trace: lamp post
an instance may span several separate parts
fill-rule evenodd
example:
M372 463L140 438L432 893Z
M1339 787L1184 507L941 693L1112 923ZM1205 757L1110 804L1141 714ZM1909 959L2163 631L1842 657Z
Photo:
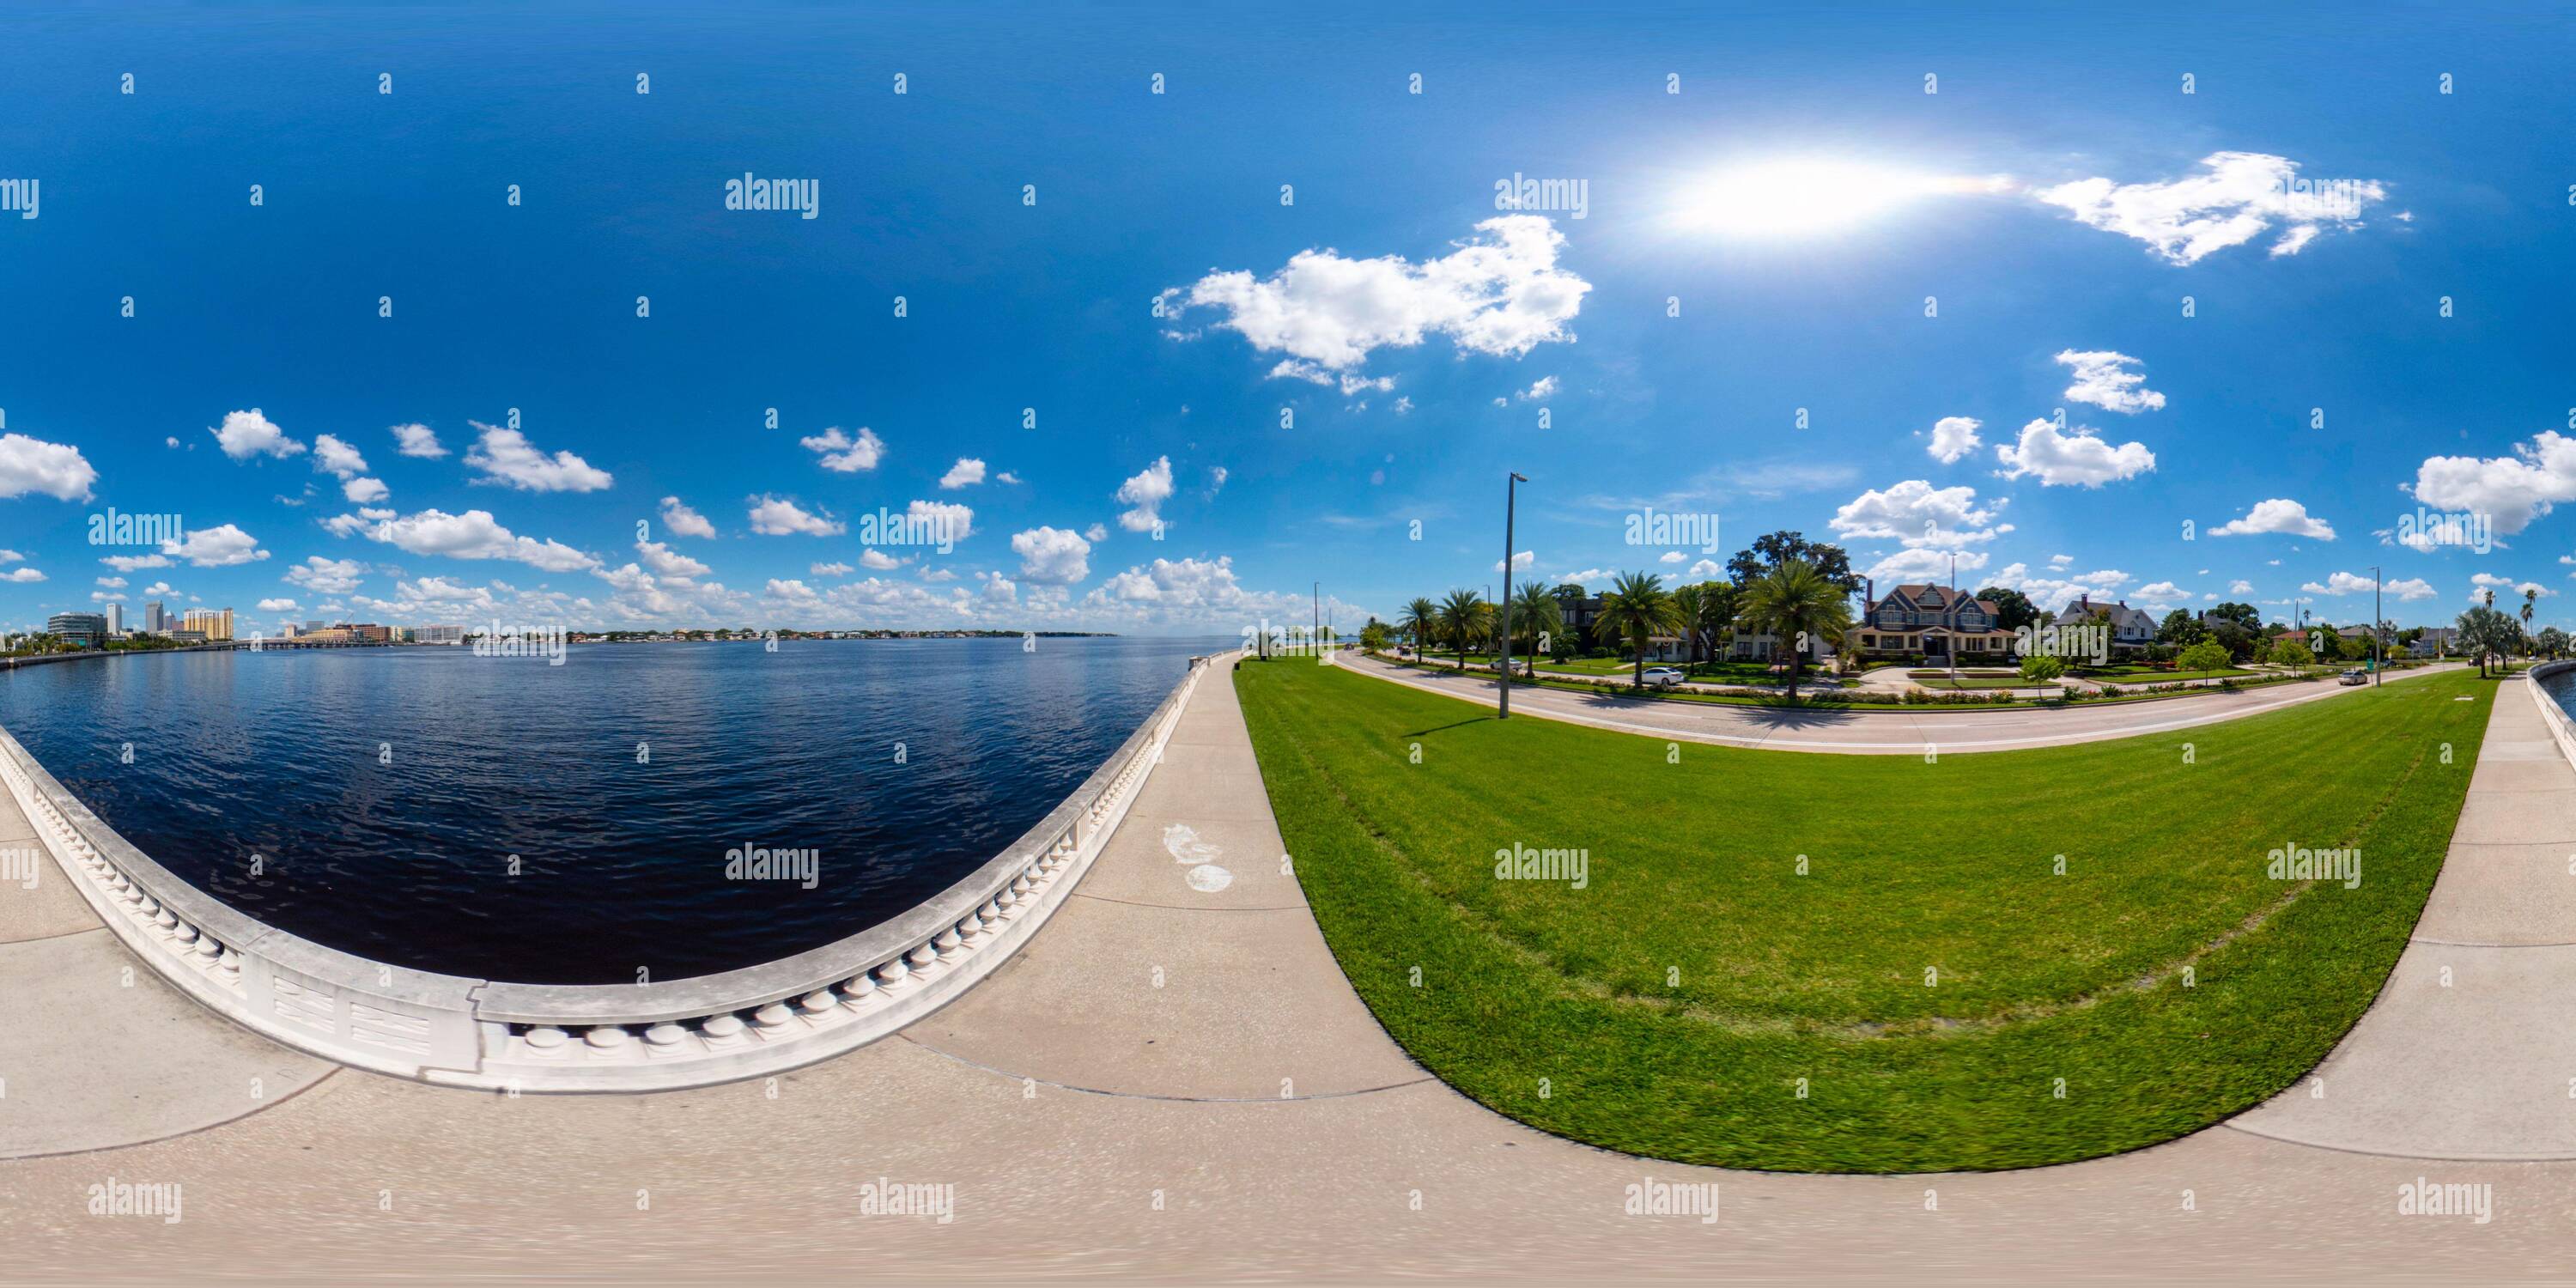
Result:
M2381 685L2381 673L2384 669L2384 660L2382 648L2383 627L2381 593L2381 567L2374 565L2373 570L2374 593L2373 648L2373 665L2372 672L2373 688Z
M1499 676L1498 719L1509 719L1510 670L1512 661L1510 626L1511 589L1510 580L1514 538L1514 515L1516 507L1516 483L1528 479L1514 472L1507 472L1506 539L1503 565L1503 591L1499 609L1501 670Z

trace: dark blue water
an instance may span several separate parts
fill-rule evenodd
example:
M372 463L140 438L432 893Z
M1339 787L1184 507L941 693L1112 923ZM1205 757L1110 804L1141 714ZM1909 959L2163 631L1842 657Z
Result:
M762 963L840 939L903 912L986 861L1054 807L1116 749L1185 674L1188 659L1225 641L1042 638L1031 653L1015 640L782 641L776 654L746 643L573 646L561 667L536 659L478 658L456 647L114 657L40 666L0 676L0 720L73 792L160 864L246 913L340 950L416 968L519 982L600 983L674 979ZM817 884L727 880L724 852L745 845L818 849Z

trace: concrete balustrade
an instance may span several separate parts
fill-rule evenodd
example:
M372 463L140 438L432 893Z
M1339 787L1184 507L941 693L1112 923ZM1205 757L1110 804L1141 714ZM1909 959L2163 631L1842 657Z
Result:
M2539 662L2526 672L2528 689L2556 743L2572 765L2576 765L2576 723L2544 689L2541 682L2544 678L2576 668L2576 661L2561 661Z
M516 1092L608 1092L681 1088L765 1075L830 1057L892 1033L962 995L1032 937L1080 880L1149 777L1211 659L1198 658L1160 706L1084 784L1000 855L919 906L855 936L762 966L644 985L538 985L484 980L406 969L330 949L251 918L177 878L124 839L61 786L5 729L0 729L0 780L34 823L41 842L94 910L131 951L197 1002L287 1046L348 1065L436 1084Z

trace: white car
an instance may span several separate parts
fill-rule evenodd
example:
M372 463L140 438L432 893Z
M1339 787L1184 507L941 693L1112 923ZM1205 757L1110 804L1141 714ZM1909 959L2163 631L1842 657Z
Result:
M1685 677L1684 672L1677 668L1666 666L1645 668L1642 674L1642 684L1655 687L1670 687L1684 681Z

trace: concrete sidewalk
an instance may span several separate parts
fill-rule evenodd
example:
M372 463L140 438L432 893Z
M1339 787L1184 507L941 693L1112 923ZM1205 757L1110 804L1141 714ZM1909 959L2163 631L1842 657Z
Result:
M962 1001L889 1040L777 1079L657 1095L506 1099L342 1071L249 1117L128 1149L0 1162L0 1277L203 1278L230 1271L272 1281L510 1273L607 1281L793 1273L916 1280L1482 1277L1488 1279L1882 1278L1902 1281L2304 1276L2335 1279L2563 1274L2576 1198L2576 1163L2434 1162L2283 1142L2225 1126L2123 1157L2024 1173L1838 1178L1725 1172L1637 1160L1545 1136L1494 1115L1420 1073L1352 995L1278 859L1279 842L1230 684L1203 683L1165 760L1073 900L1027 950ZM2493 1184L2493 1221L2397 1216L2395 1187L2418 1179ZM88 1216L88 1187L108 1182L183 1185L184 1220ZM1676 1181L1718 1185L1719 1220L1626 1215L1628 1186ZM862 1187L879 1183L953 1185L954 1218L868 1215ZM2500 759L2495 792L2576 791L2565 764ZM2494 720L2502 752L2525 741L2510 708L2529 697L2509 682ZM2446 1030L2417 1060L2453 1063L2486 1034ZM2376 1010L2334 1059L2382 1059ZM2468 917L2481 898L2446 874L2436 905ZM2429 1130L2406 1147L2448 1151L2490 1139ZM2337 1097L2376 1076L2328 1064ZM70 1024L36 1034L56 1045L91 1037ZM29 1109L13 1076L0 1124ZM2499 891L2500 904L2541 897L2530 887Z
M1934 747L1943 753L2009 750L2117 739L2216 723L2358 691L2324 680L2268 686L2234 693L2055 708L1781 707L1647 699L1526 686L1513 689L1514 712L1649 736L1759 749L1854 754L1919 755ZM1351 671L1492 707L1496 694L1493 674L1421 671L1345 652L1338 663ZM2389 684L2460 668L2457 664L2415 669L2386 677Z

